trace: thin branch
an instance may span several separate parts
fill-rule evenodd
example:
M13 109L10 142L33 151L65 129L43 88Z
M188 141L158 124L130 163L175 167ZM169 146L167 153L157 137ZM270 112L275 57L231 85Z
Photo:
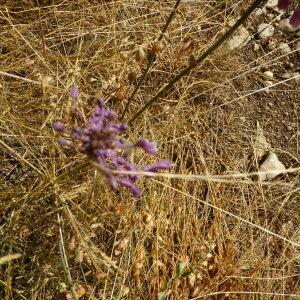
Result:
M140 77L138 83L135 88L134 90L128 99L124 110L121 116L121 119L123 119L129 108L130 104L146 78L149 72L151 67L156 59L156 53L152 50L151 53L149 57L147 66L145 70L141 76ZM176 10L179 5L181 1L182 0L177 0L162 30L160 35L157 40L157 42L161 41L176 12Z
M75 290L71 276L70 271L68 264L66 253L64 245L62 230L61 223L61 218L59 214L58 213L59 232L60 239L59 244L59 248L62 264L67 280L70 288L73 299L74 300L79 300L79 299Z
M227 31L208 49L199 57L190 63L190 65L184 69L170 81L170 82L160 89L160 91L148 101L145 104L129 121L128 124L130 125L148 108L159 98L172 88L175 83L180 80L183 76L187 75L190 71L196 67L202 62L211 54L215 52L223 43L225 41L240 27L251 14L264 0L256 0L252 4L235 24Z

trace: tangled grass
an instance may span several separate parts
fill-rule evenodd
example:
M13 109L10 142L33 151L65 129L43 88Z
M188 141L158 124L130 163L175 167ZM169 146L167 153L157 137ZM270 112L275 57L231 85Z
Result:
M261 85L261 70L268 67L280 73L288 63L299 64L297 53L281 54L277 48L267 52L263 46L258 54L252 51L252 41L242 50L228 53L225 46L176 84L173 89L135 121L129 133L132 141L142 137L158 141L160 158L172 160L174 167L170 173L143 182L143 196L136 200L127 190L112 191L103 176L76 151L61 149L50 124L58 120L73 127L77 124L76 111L69 95L71 86L78 86L81 92L78 102L83 115L88 118L98 96L104 96L109 106L120 114L125 109L126 101L147 64L147 57L174 5L174 1L97 1L87 0L26 1L6 1L0 5L0 77L0 154L2 163L0 169L0 234L1 238L0 257L0 299L186 299L282 299L299 296L300 253L299 204L299 87L291 80L279 80L269 95ZM127 120L162 86L217 39L224 30L229 19L238 16L248 3L244 1L182 1L162 41L162 47L146 80L128 108ZM258 183L248 174L257 171L258 160L253 154L257 120L263 123L267 137L283 162L294 171L265 184ZM134 160L149 164L156 161L137 151ZM294 118L298 127L288 132L285 127ZM250 28L258 21L253 17L246 25Z

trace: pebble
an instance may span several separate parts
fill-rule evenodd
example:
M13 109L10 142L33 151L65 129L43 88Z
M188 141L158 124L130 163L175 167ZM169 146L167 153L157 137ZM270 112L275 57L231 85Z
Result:
M253 45L253 51L256 52L258 51L260 47L259 48L259 44L255 43Z
M266 7L274 7L278 5L278 0L269 0L266 5Z
M265 71L263 74L263 76L267 79L272 79L274 76L273 72L269 71Z
M283 19L278 23L278 29L282 31L283 32L294 32L298 30L297 28L293 26L289 23L289 19L287 18Z
M238 19L231 17L233 18L231 18L227 21L227 25L230 27L233 27L235 23L236 23Z
M264 39L266 39L270 37L274 34L274 28L273 26L266 23L263 23L259 25L257 29L259 38Z
M254 12L253 14L255 18L256 17L257 17L265 13L265 10L260 8L257 8Z
M285 80L286 79L288 79L292 77L292 73L288 72L284 72L286 73L283 73L280 77Z
M275 49L276 47L276 45L274 41L270 40L269 40L267 44L267 46L268 50L272 50L271 51Z
M280 162L277 156L274 152L269 152L268 156L266 158L262 164L260 165L259 170L260 172L264 172L263 174L259 174L259 180L262 181L274 178L280 174L284 173L286 169L284 165Z
M291 52L291 48L290 47L287 43L282 42L280 43L279 43L278 47L281 51L283 54L287 54Z
M296 78L292 79L298 83L300 83L300 73L298 72L293 72L291 75L291 77L295 77Z
M251 38L250 34L246 28L242 26L237 30L237 34L230 39L227 44L228 49L231 50L231 51L244 46L249 42Z
M267 81L264 81L264 86L266 87L265 92L268 93L271 91L269 90L271 89L267 88L273 85L273 82L269 80L265 80Z
M280 78L284 80L288 79L293 78L295 79L292 79L298 83L300 82L300 73L298 72L287 72L283 73L280 77L282 77Z

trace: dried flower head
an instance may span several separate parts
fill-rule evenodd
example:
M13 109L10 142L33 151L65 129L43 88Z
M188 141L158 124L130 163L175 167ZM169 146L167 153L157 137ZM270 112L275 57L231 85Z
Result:
M96 163L107 178L110 184L113 189L118 189L120 185L129 189L136 198L141 195L141 189L134 183L138 180L138 171L155 172L162 170L169 169L172 164L168 161L160 161L152 165L144 167L140 167L130 161L131 152L136 148L142 148L147 154L154 155L157 151L157 147L155 143L145 139L141 139L134 143L131 142L121 134L129 128L126 124L115 122L116 114L113 110L105 108L104 99L100 98L92 114L88 125L74 128L70 133L70 141L63 138L58 139L61 146L71 146L80 152L86 154L90 160ZM61 133L66 131L64 124L57 122L53 124L53 129ZM123 171L131 171L130 174L124 174Z

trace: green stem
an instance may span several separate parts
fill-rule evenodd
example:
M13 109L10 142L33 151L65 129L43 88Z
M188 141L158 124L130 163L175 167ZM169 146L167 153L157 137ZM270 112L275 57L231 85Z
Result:
M145 104L129 121L128 124L130 125L148 108L159 98L172 88L174 84L178 81L184 76L188 74L188 73L202 62L211 54L223 44L223 42L227 40L245 21L250 15L261 3L266 0L256 0L252 4L235 24L227 31L208 49L199 57L192 62L191 62L189 66L184 69L170 81L170 82L160 89L160 91L148 101Z
M156 54L152 51L149 57L147 66L140 78L139 81L134 90L128 99L124 110L121 116L121 119L123 119L128 110L131 103L136 94L140 88L142 84L146 78L150 70L150 69L154 62L156 58ZM161 41L176 12L176 10L179 5L181 1L182 0L177 0L167 21L164 26L158 39L157 38L157 42Z

